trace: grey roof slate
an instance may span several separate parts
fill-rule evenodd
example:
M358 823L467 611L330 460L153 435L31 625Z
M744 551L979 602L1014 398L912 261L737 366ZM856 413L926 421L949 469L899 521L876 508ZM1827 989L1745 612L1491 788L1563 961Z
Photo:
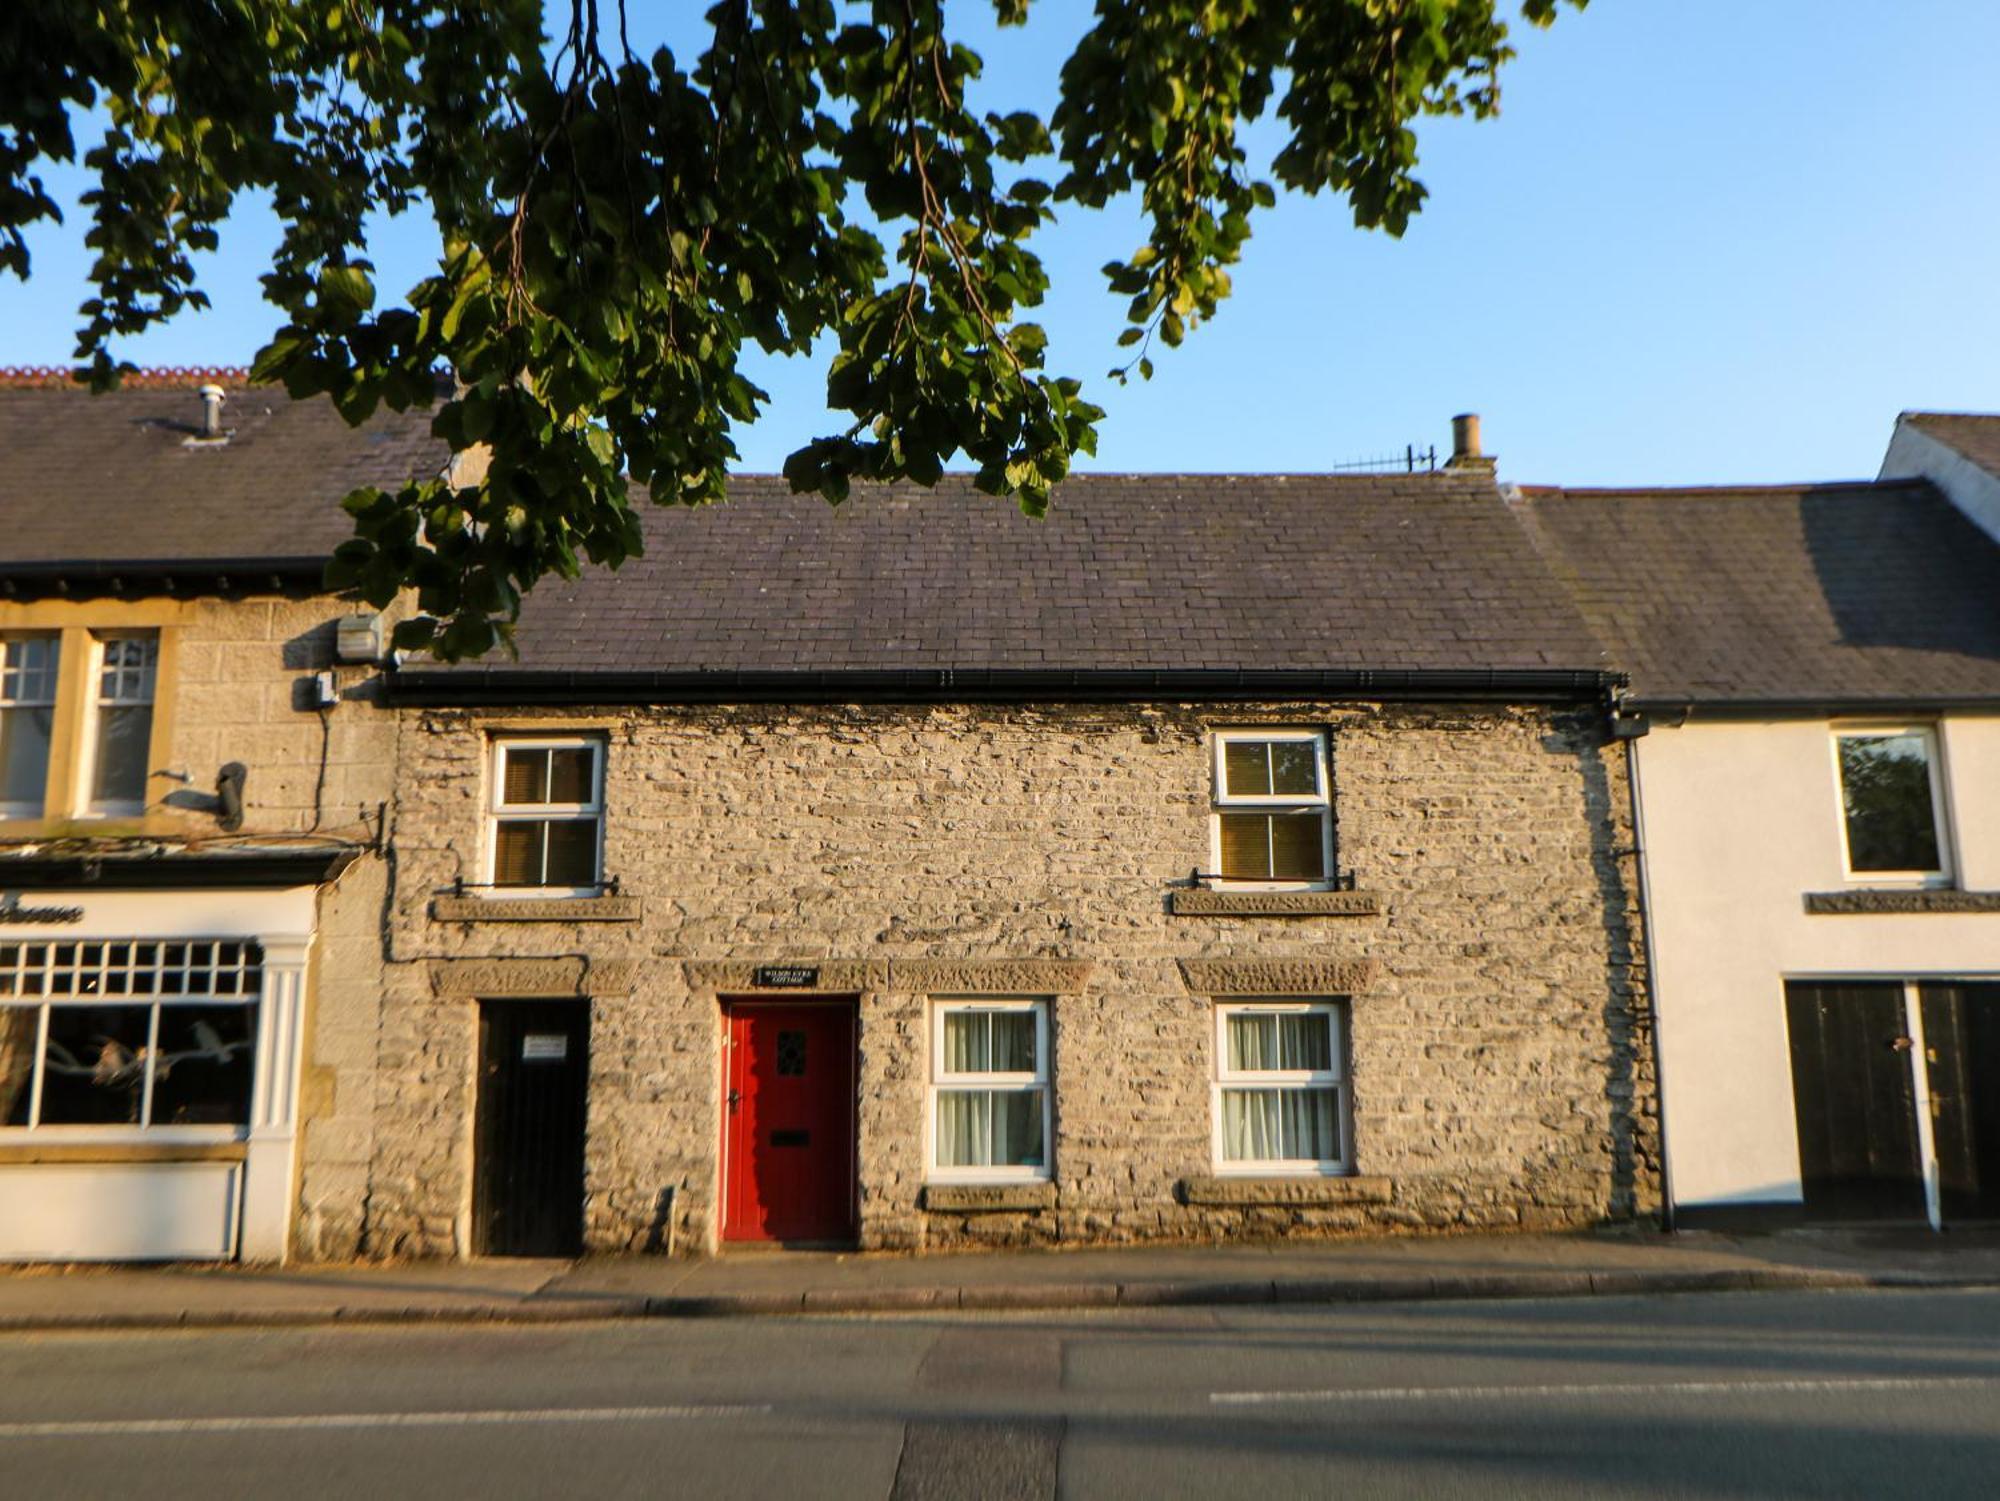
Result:
M292 400L280 388L260 386L229 389L223 410L226 444L189 444L202 410L194 389L129 388L94 396L79 388L0 389L0 563L113 562L201 562L225 559L323 559L353 530L338 502L350 490L369 483L387 488L439 471L449 452L429 432L429 412L382 413L361 429L349 428L327 399Z
M1515 506L1602 640L1610 663L1629 672L1636 698L1714 704L1784 701L1915 704L1950 699L2000 699L2000 550L1927 481L1886 481L1747 489L1597 490L1538 489L1525 492Z
M517 635L522 670L598 671L985 669L1597 668L1601 653L1487 477L1440 474L1392 477L1079 475L1059 487L1045 520L1027 519L1011 502L979 494L965 476L947 476L937 488L861 486L838 508L765 475L734 478L728 504L697 510L642 508L646 553L618 570L542 584L526 604Z

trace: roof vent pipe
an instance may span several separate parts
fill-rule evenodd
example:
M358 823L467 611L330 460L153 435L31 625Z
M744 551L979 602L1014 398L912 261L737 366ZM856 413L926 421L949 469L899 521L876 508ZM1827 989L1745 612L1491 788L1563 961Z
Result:
M224 436L221 420L221 410L226 394L221 386L214 384L206 384L199 388L199 394L202 404L202 415L200 427L200 436L205 439L218 439Z

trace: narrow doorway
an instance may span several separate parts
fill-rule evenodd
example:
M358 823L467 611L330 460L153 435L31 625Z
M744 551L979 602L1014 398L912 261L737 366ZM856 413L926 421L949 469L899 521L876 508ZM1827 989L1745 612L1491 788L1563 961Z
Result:
M723 1114L724 1241L804 1244L851 1244L856 1234L856 1007L851 1001L781 1002L745 1001L727 1005Z
M573 1256L581 1251L590 1009L585 1001L487 1001L480 1006L480 1058L475 1124L473 1247L476 1254L503 1256Z

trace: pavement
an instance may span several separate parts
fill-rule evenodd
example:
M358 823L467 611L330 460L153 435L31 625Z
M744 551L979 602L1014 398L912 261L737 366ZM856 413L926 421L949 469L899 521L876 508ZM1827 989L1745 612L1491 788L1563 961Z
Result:
M270 1268L212 1265L26 1267L0 1270L0 1331L77 1328L187 1328L356 1322L548 1322L573 1320L976 1310L1030 1310L1548 1297L1766 1289L2000 1287L2000 1230L1938 1234L1916 1229L1821 1229L1743 1236L1628 1228L1570 1235L1457 1235L1242 1244L929 1254L751 1251L706 1258L588 1257L575 1261L492 1259Z

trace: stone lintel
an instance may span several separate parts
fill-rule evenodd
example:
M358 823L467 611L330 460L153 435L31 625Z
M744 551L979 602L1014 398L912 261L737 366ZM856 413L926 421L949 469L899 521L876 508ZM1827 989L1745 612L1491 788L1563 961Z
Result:
M962 1213L1039 1211L1053 1209L1056 1203L1056 1190L1053 1182L1040 1181L1004 1184L958 1185L929 1184L922 1190L922 1205L926 1211Z
M774 956L768 958L739 960L682 960L686 984L691 991L714 993L751 993L766 995L878 992L887 989L889 965L882 961L833 960ZM812 984L800 986L771 986L758 984L758 971L777 969L817 970L817 978Z
M773 958L766 959L681 961L690 991L754 994L896 992L943 994L1063 995L1081 993L1093 968L1091 961L1040 959L903 959L862 961ZM811 969L819 972L812 985L779 987L758 985L758 971L781 968Z
M1358 1176L1236 1177L1223 1174L1185 1177L1180 1185L1183 1202L1196 1206L1335 1206L1388 1203L1391 1199L1393 1184L1384 1176Z
M1263 891L1184 889L1169 892L1168 912L1179 916L1246 916L1305 917L1320 916L1369 917L1381 915L1386 905L1378 893L1355 891Z
M594 960L577 956L553 957L497 957L432 960L429 967L434 993L441 998L556 998L627 995L634 990L638 966L633 960Z
M1952 889L1909 888L1878 888L1804 894L1804 910L1812 915L1948 913L2000 913L2000 891L1971 891Z
M563 897L539 898L440 897L432 900L432 917L439 921L486 922L629 922L641 919L642 909L640 898L627 896Z
M890 960L890 988L895 991L932 994L1076 994L1084 991L1093 968L1092 961L1005 958L958 960Z
M1254 959L1184 959L1179 961L1184 983L1192 993L1208 995L1282 995L1321 996L1349 994L1365 989L1374 979L1379 966L1373 959Z

